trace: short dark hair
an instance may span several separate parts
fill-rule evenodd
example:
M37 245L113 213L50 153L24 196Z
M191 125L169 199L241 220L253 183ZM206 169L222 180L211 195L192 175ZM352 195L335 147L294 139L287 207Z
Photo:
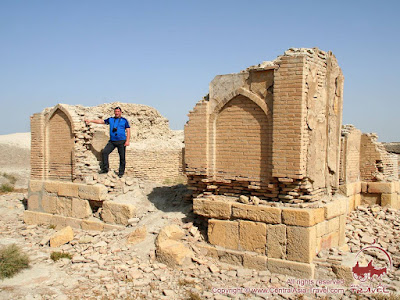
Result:
M122 113L122 109L118 106L114 108L114 110L119 109Z

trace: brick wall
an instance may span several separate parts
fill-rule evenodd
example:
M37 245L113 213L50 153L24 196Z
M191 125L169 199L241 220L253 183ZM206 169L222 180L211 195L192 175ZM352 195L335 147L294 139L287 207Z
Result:
M31 156L30 160L31 166L31 179L44 179L45 161L45 147L44 130L45 124L44 115L39 113L35 113L37 114L32 115L30 119L31 133Z
M54 112L48 123L48 132L47 130L48 138L48 178L56 180L72 180L73 166L73 156L74 138L72 131L71 123L66 114L59 109Z
M196 175L207 175L208 159L208 122L207 113L208 101L204 100L200 100L196 105L192 111L188 114L189 120L184 128L185 138L185 153L186 173Z
M265 114L260 107L246 97L239 95L226 104L218 116L216 122L216 155L215 159L216 163L215 169L217 178L228 179L239 179L260 181L264 181L271 176L269 171L271 170L271 150L270 148L272 144L270 131L272 127Z
M360 168L361 175L362 181L387 181L398 180L398 165L397 156L386 151L382 143L377 142L377 134L363 134L361 138Z
M342 144L341 159L341 163L340 184L347 183L352 183L357 182L361 180L360 175L360 164L361 138L362 132L351 125L347 125L343 127L342 134Z
M274 78L273 123L273 143L272 160L273 166L272 175L275 177L283 177L299 179L304 178L306 170L304 145L302 143L302 123L304 118L303 114L304 110L303 108L304 104L302 99L303 95L303 86L304 82L303 71L305 59L304 56L282 56L279 61L279 68L275 73Z

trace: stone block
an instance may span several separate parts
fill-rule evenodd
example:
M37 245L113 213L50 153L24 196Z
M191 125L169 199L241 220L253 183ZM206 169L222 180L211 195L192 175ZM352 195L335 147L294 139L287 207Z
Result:
M156 251L157 260L171 267L180 266L184 265L189 263L194 255L194 253L189 249L181 242L171 239L167 239L162 242L157 246Z
M266 247L266 243L267 225L263 223L259 222L245 221L239 221L239 250L245 250L255 252L262 254L265 254Z
M80 219L69 217L65 217L65 226L69 226L73 228L80 229L81 227L82 220Z
M239 223L236 221L227 221L212 219L208 220L208 237L209 243L229 249L233 249L237 250L239 246Z
M368 183L366 182L362 182L361 185L361 193L367 193L368 191Z
M62 197L57 197L56 204L56 214L59 215L67 217L71 217L72 215L72 201L70 198Z
M306 279L310 279L314 278L314 274L315 266L312 264L296 262L285 260L270 258L268 258L267 266L269 271L272 273L276 273L281 274L288 275L292 277Z
M103 185L99 184L91 185L79 184L78 187L78 194L81 199L90 200L101 201L105 200L108 192L107 188Z
M354 184L354 194L360 194L362 190L362 182L360 181L356 182Z
M355 197L354 202L354 206L355 210L360 204L361 206L361 198L362 200L361 194L356 194Z
M349 208L349 212L354 211L355 207L355 195L352 195L348 197Z
M67 243L73 240L74 236L74 234L73 229L69 226L67 226L54 234L50 239L50 247L58 247Z
M127 238L126 240L128 244L136 244L141 242L145 239L147 235L147 231L146 226L142 226L142 227L137 228L128 234Z
M339 216L328 220L327 220L323 222L316 225L316 236L318 237L338 231L340 227L340 216Z
M103 231L118 230L122 230L126 229L126 227L121 225L105 224L103 224L103 229L102 229Z
M394 184L394 188L396 193L400 193L400 181L394 181L393 184Z
M384 193L386 194L395 193L395 187L394 183L390 182L369 182L368 185L368 193L374 194L375 193Z
M27 201L28 206L28 210L33 211L41 211L40 201L41 199L39 195L37 194L32 194L34 195L30 195Z
M63 228L67 226L66 221L67 218L63 216L57 215L52 215L52 217L50 221L50 225L54 226L57 229Z
M266 256L262 256L250 253L244 253L243 256L243 267L251 269L262 270L267 270L267 258Z
M60 196L69 197L78 197L78 184L72 183L59 183L58 195Z
M279 225L267 225L267 241L266 245L267 251L266 250L268 258L273 258L286 259L286 225L281 224Z
M379 204L381 203L381 194L377 193L372 194L368 193L362 193L361 196L361 203L370 205Z
M211 257L215 259L218 259L218 251L215 247L205 243L197 243L196 246L198 248L202 255Z
M339 228L338 230L316 238L316 251L317 253L322 250L325 249L329 249L333 247L337 247L339 244Z
M339 237L338 246L341 246L345 244L346 232L346 222L347 216L345 215L341 215L343 216L339 216Z
M82 200L78 198L72 198L72 210L71 215L73 218L84 219L89 217L92 216L92 210L88 200Z
M42 207L44 211L44 212L48 213L53 214L57 213L57 196L53 196L46 194L42 196Z
M104 223L101 222L96 220L82 220L81 227L81 229L86 230L102 231L104 227Z
M347 212L348 198L343 196L330 202L325 205L325 219L330 219L337 216L348 213Z
M234 218L243 219L266 223L271 224L281 224L281 209L274 207L267 207L250 205L238 203L232 203L232 215Z
M185 235L185 233L178 225L174 224L170 224L162 228L159 233L156 240L156 245L161 242L168 239L178 240L182 239Z
M339 187L340 192L344 195L349 197L355 194L356 194L358 189L361 188L361 184L357 184L360 182L353 182L355 183L350 183L344 184L340 186Z
M354 280L352 268L353 267L341 265L332 265L332 270L338 279L342 279L345 281L345 285L348 286L350 286L354 281Z
M136 207L130 204L118 203L111 201L104 201L103 203L101 216L104 222L114 224L129 225L128 220L136 216Z
M32 180L32 178L29 182L29 192L32 193L38 192L42 192L43 186L44 185L42 180Z
M240 251L224 249L219 249L217 250L218 254L218 258L221 262L229 264L243 266L243 262L244 258L243 259L244 253L245 252Z
M59 189L60 182L56 181L45 181L44 184L44 190L49 193L58 193Z
M324 208L307 209L301 208L282 208L282 220L284 224L298 226L303 226L305 227L312 226L323 221L324 221Z
M52 217L52 215L50 214L38 212L35 211L25 210L23 215L23 219L26 224L31 225L49 225Z
M193 212L196 214L204 216L209 218L224 219L229 219L231 215L231 203L227 202L218 201L205 199L194 199L193 202Z
M287 259L289 260L308 263L311 263L316 253L316 226L308 227L287 226Z
M400 209L399 204L399 198L397 193L394 193L390 194L381 194L381 206L384 207L386 206L397 209Z

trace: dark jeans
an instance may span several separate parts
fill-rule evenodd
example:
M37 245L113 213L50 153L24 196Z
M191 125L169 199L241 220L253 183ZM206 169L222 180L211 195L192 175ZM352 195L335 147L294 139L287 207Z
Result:
M105 148L104 148L102 153L103 159L103 170L108 172L109 168L109 154L117 147L120 159L119 171L119 175L123 175L125 170L125 163L126 165L125 157L126 147L124 146L125 140L120 140L122 141L109 141Z

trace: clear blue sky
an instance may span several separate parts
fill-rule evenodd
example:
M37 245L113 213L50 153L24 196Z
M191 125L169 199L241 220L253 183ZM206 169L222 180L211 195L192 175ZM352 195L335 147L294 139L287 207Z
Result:
M345 76L343 123L353 124L365 132L377 132L381 141L400 141L398 130L400 107L400 23L399 19L400 5L398 1L196 1L103 1L99 0L37 1L0 0L0 134L29 131L29 116L57 103L78 104L89 106L115 101L145 104L156 108L169 119L172 129L183 129L189 111L208 91L208 83L218 74L234 73L265 60L272 60L291 47L317 47L326 51L331 50L336 56Z

